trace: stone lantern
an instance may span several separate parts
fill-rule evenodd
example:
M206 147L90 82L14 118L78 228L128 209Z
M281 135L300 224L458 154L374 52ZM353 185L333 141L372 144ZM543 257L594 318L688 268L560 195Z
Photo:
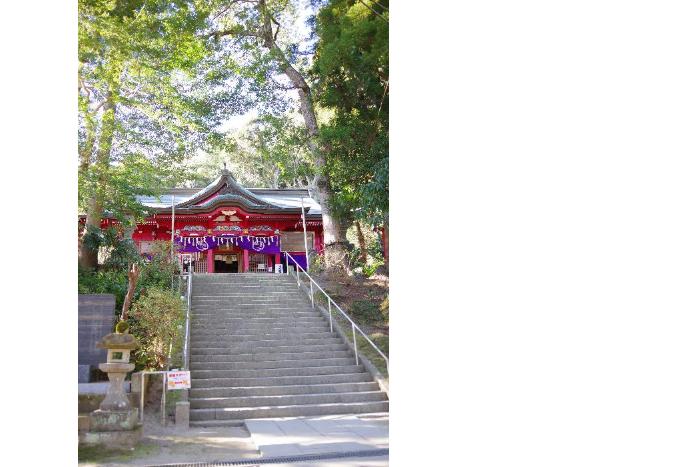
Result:
M105 397L98 409L89 414L90 427L81 441L87 444L97 444L112 448L133 448L141 437L142 433L142 425L138 423L138 408L132 407L126 394L123 385L126 375L136 367L129 362L131 351L137 348L138 344L134 336L127 333L112 333L103 337L95 346L107 350L107 362L99 365L99 369L107 373L110 383Z
M110 385L108 389L107 394L100 406L100 410L111 411L129 411L131 408L129 401L124 391L123 384L127 373L133 371L136 365L129 363L131 350L134 350L138 345L134 336L127 333L112 333L103 337L97 344L97 348L102 348L107 350L107 362L99 365L99 369L108 374Z

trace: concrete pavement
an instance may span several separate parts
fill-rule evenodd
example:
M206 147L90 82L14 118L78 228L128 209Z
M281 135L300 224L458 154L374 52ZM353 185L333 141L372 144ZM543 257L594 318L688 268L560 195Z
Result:
M281 418L245 420L245 425L251 435L251 439L263 457L292 456L296 455L364 451L375 449L388 448L388 414L377 414L375 415L335 415L312 417ZM318 466L330 462L336 462L328 465L352 465L346 463L349 459L339 459L332 461L315 461L307 464ZM384 460L384 464L371 464L370 458L366 458L368 463L363 465L388 465L388 461Z

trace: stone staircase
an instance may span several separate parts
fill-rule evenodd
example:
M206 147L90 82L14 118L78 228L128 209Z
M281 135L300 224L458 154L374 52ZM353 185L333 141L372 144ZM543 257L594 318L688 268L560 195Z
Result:
M278 417L388 412L388 398L364 367L355 365L354 354L335 332L330 332L328 323L317 310L312 310L308 298L299 290L294 277L280 274L203 274L194 276L192 294L191 350L190 365L192 384L190 392L190 425L195 426L217 426L240 425L244 419Z

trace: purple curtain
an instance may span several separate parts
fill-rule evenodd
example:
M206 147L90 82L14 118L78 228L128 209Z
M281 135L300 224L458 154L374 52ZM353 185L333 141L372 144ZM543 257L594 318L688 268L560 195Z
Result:
M176 237L176 242L179 246L181 252L200 252L219 247L230 245L255 252L267 254L273 254L280 253L280 244L278 236L263 237L244 235L246 236L215 236L193 237Z

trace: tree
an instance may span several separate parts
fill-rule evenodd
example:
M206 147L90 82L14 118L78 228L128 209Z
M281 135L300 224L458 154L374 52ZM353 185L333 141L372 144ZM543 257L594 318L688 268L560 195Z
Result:
M292 36L290 31L295 12L295 4L287 0L234 0L223 2L220 9L212 19L212 32L208 35L218 40L222 39L230 41L230 45L243 52L244 69L254 80L278 91L296 91L300 114L302 115L306 131L306 141L313 163L313 177L309 186L311 194L321 207L324 231L325 264L330 267L341 266L348 270L345 254L346 244L341 226L331 207L332 188L329 180L327 162L328 148L321 143L318 121L310 84L304 74L304 62L299 51L299 41ZM286 79L286 83L279 83L279 79Z
M315 90L319 106L333 110L333 117L320 130L320 138L327 151L328 172L331 183L334 187L333 208L341 215L384 227L385 239L388 234L389 112L389 71L388 0L378 0L370 3L354 0L331 0L319 10L316 23L318 41L311 70L316 85Z
M204 186L218 175L224 163L242 185L249 187L270 187L274 188L307 187L313 182L313 162L306 143L305 128L296 121L291 114L286 113L279 116L267 114L255 119L245 127L229 134L224 138L220 149L204 159L192 164L192 184L196 186Z
M147 214L134 195L157 195L168 185L174 184L181 176L181 163L199 147L217 142L219 135L213 130L225 115L248 105L235 83L231 83L232 72L216 59L216 49L208 46L198 34L206 25L206 2L177 0L79 0L79 207L86 212L86 226L80 247L80 265L94 269L97 264L97 250L91 247L95 242L85 241L85 236L96 235L105 212L128 225Z

